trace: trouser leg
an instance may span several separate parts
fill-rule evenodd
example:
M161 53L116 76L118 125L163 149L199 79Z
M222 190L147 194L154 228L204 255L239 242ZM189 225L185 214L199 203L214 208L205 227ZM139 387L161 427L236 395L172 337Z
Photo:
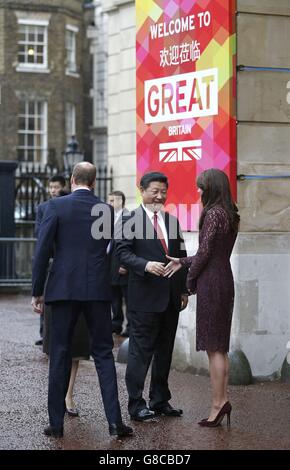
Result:
M128 360L126 372L126 382L129 398L128 408L130 415L134 415L140 410L146 406L146 403L142 395L143 395L144 384L150 363L152 359L156 343L156 339L158 334L159 313L156 314L140 312L131 312L131 325L129 345Z
M48 393L48 411L50 424L55 428L59 428L63 427L63 422L65 411L65 398L69 384L71 365L71 344L73 332L78 316L78 303L71 301L65 301L61 302L56 302L52 304L51 319L50 342L49 380Z
M98 375L104 408L107 419L109 424L122 422L118 393L117 380L114 359L112 351L113 347L111 315L111 306L109 302L102 302L92 301L85 304L84 313L88 326L91 342L91 353L95 363L96 370Z
M122 330L122 327L124 318L122 306L122 289L120 285L113 285L112 288L112 320L113 332L120 334Z
M156 347L153 360L151 374L150 393L149 391L150 403L150 407L157 407L169 401L171 397L171 395L168 384L168 380L171 364L175 338L178 321L178 313L170 303L166 312L162 315L162 319L160 325L158 337L156 343Z

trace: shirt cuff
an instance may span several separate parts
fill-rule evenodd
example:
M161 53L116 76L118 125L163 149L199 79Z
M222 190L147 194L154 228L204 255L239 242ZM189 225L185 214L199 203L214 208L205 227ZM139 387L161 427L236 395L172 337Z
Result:
M147 269L149 262L148 262L145 267L145 272L148 272L148 269Z

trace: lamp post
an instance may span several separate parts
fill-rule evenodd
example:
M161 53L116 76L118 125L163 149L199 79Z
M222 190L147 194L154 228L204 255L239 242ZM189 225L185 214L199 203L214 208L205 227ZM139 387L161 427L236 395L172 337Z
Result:
M79 146L78 141L77 141L75 136L73 135L69 141L66 148L65 152L63 153L64 171L66 177L68 178L70 175L74 166L75 165L80 162L84 160L84 154L79 150Z

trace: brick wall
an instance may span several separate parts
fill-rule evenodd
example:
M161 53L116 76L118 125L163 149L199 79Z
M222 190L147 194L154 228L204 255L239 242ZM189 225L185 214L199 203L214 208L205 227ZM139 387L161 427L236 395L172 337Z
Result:
M83 130L90 126L83 111L83 105L84 97L82 72L88 56L84 47L85 28L83 22L82 2L75 0L58 1L54 0L30 0L4 1L0 0L0 70L0 82L2 86L2 102L0 106L0 159L17 159L16 149L18 142L17 130L18 126L17 118L20 99L36 99L48 101L48 149L52 149L60 163L62 162L62 153L66 146L65 125L65 106L66 102L74 103L76 107L76 134L81 147L83 150ZM47 19L49 23L48 30L48 67L49 73L30 73L17 71L18 60L17 55L18 48L17 41L17 33L18 27L17 18L32 18ZM65 31L66 23L75 26L80 30L77 34L77 76L70 76L66 75L65 53ZM3 39L5 43L5 49L3 45Z

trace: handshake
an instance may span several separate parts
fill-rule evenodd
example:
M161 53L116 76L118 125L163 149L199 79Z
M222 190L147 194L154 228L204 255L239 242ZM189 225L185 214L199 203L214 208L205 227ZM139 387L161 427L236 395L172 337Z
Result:
M170 278L173 274L179 270L182 266L179 258L174 258L167 255L166 254L167 259L171 261L166 265L165 264L165 263L154 261L150 261L146 264L145 271L157 276L166 277Z

